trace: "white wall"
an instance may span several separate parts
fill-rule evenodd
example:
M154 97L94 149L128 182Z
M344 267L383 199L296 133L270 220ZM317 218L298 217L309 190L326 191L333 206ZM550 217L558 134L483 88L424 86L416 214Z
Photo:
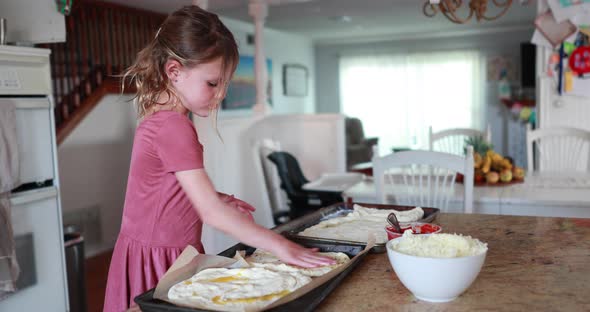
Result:
M259 160L254 149L258 140L267 138L280 142L281 149L292 153L298 160L305 176L310 180L316 179L323 173L344 173L346 168L345 156L344 116L337 114L276 114L278 115L222 119L218 126L222 142L208 120L197 118L195 122L200 140L204 147L205 155L205 167L211 179L218 190L235 196L246 201L257 208L254 217L258 224L268 227L274 226L269 200L259 168L256 164ZM210 228L205 227L202 240L207 253L218 253L237 241Z
M66 34L65 17L56 8L56 3L52 1L28 0L20 0L18 1L0 1L0 13L1 17L6 18L7 30L6 38L9 43L17 42L21 44L59 42L66 42Z
M101 218L103 243L99 245L87 245L87 255L91 255L105 248L112 248L119 231L124 201L136 119L135 109L133 104L129 102L130 96L111 95L104 98L67 138L58 148L59 169L61 182L62 208L64 215L80 209L99 209Z
M102 244L87 246L87 257L104 249L113 247L120 228L123 207L136 119L135 109L132 103L125 102L129 97L120 99L118 95L106 96L60 146L58 151L62 190L62 203L64 215L76 210L89 209L99 209L101 217ZM272 30L265 30L265 48L273 63L273 96L274 106L272 112L278 114L315 112L313 52L311 41L301 37ZM309 93L307 97L286 97L282 95L282 66L286 63L298 63L306 66L310 72ZM253 55L255 46L246 44L246 35L253 32L253 25L227 19L222 19L234 34L239 42L241 55ZM253 116L251 110L220 112L220 120ZM223 153L222 148L215 152L213 147L205 146L208 153ZM212 125L211 120L206 120L207 126ZM225 179L233 179L230 174ZM239 167L243 163L235 163Z
M456 49L475 49L481 51L486 56L506 56L513 60L515 65L519 71L520 43L530 41L533 31L532 27L528 29L519 29L509 32L501 32L495 33L421 39L410 39L360 44L319 45L315 49L315 59L317 76L315 80L317 92L316 99L318 112L335 113L341 112L339 95L339 55L360 55L370 53L381 53L385 52L398 53L451 50ZM503 108L497 98L497 84L493 82L488 82L485 89L486 123L491 123L493 143L497 150L505 154L507 135ZM395 92L395 86L392 86L392 92ZM456 91L460 93L460 85Z
M300 36L277 31L269 29L264 30L264 44L266 57L272 59L272 102L273 100L272 112L277 114L292 113L311 113L315 112L315 79L314 56L313 45L311 40ZM282 70L284 64L301 64L308 68L308 95L303 97L283 96ZM248 45L247 40L248 33L254 35L254 25L230 19L222 18L222 20L232 32L238 42L240 55L245 55L254 56L254 44ZM236 111L222 111L220 117L227 117L242 116L251 114L251 110L238 110Z

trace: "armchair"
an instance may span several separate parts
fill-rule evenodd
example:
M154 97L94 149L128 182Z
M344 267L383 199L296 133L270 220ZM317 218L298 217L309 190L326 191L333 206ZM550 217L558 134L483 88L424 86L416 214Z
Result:
M352 117L347 117L345 121L346 141L346 155L347 169L358 163L367 162L371 161L373 155L373 151L372 147L378 143L378 138L374 137L367 138L365 137L362 123L360 119Z

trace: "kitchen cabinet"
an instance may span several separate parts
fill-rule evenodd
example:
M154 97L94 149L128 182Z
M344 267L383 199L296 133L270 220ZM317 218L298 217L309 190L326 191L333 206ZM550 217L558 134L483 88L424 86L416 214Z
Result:
M57 151L50 72L49 50L33 48L6 46L0 46L0 105L13 105L16 109L16 124L18 148L18 156L20 165L19 176L20 183L9 196L11 207L11 220L16 243L21 274L17 282L18 290L0 302L0 311L68 311L68 301L59 182L57 163Z

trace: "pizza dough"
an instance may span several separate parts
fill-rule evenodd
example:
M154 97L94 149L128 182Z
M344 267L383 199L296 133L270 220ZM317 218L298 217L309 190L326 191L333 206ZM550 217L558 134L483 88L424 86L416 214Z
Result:
M367 242L370 233L374 233L376 237L376 243L381 244L386 243L388 239L384 229L387 225L387 216L393 212L400 223L417 221L423 218L424 212L420 206L410 210L403 211L368 208L355 204L352 212L344 216L326 220L306 229L298 234L302 236L360 242Z
M310 282L312 278L296 272L273 271L263 268L252 267L236 269L216 268L206 269L199 272L192 277L175 285L169 289L168 297L173 303L217 311L247 311L262 308Z
M252 255L244 259L240 253L236 253L235 259L241 261L241 265L250 266L243 268L214 268L201 271L192 277L177 284L170 288L168 292L168 299L175 304L217 311L249 311L263 308L310 282L312 278L326 274L335 268L350 261L349 257L343 253L328 252L319 254L334 258L337 263L333 265L311 268L304 268L286 264L270 253L258 248Z
M256 267L265 268L273 271L284 272L294 272L302 274L306 276L315 277L323 275L329 272L335 268L350 261L349 257L345 254L340 252L320 252L319 254L332 258L336 260L337 264L312 268L305 268L286 264L270 253L259 249L257 249L253 254L245 259L251 266Z

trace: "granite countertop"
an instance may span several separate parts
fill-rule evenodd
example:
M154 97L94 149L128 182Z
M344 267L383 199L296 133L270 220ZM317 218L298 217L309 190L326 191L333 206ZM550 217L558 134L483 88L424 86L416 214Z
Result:
M447 303L431 303L419 301L402 285L391 267L386 254L369 254L359 266L323 301L316 311L393 311L397 310L412 311L439 311L443 310L458 311L529 311L533 310L552 311L590 311L589 289L590 285L590 219L579 219L509 216L472 214L441 214L434 222L443 226L443 232L470 235L488 243L489 250L482 270L470 288L454 301Z

